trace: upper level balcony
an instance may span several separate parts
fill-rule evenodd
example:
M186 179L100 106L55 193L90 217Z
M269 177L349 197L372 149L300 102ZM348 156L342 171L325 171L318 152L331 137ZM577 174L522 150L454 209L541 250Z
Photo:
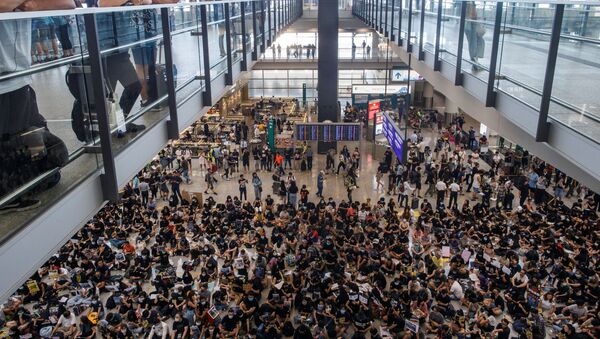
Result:
M178 138L179 132L196 120L251 67L279 33L302 14L302 3L298 0L272 1L239 0L186 2L177 4L102 8L78 8L70 10L0 13L0 135L0 261L5 273L0 278L0 300L7 297L51 254L97 212L105 202L118 200L118 191L172 139Z
M600 83L600 64L596 61L600 48L600 6L565 1L560 4L489 1L476 1L366 0L354 0L353 13L396 44L404 62L409 63L429 81L439 79L463 89L471 97L483 104L471 113L480 115L482 122L495 125L500 134L512 133L509 127L514 125L522 137L519 142L557 159L556 163L570 168L576 177L597 190L600 186L600 98L596 93ZM500 115L488 115L495 110ZM438 82L439 91L444 86ZM431 72L424 72L425 65Z

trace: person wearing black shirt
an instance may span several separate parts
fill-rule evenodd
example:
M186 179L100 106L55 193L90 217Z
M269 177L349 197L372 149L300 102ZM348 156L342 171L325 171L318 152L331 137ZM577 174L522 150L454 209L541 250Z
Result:
M222 320L220 325L220 329L226 336L230 336L237 337L240 327L240 320L233 309L229 309L227 316L226 315Z
M179 314L180 313L176 314L172 325L171 334L171 339L185 339L190 338L190 334L188 320L184 318Z
M240 304L241 318L242 323L248 332L249 327L248 320L252 318L258 309L259 305L257 298L255 297L253 293L248 293L242 300Z

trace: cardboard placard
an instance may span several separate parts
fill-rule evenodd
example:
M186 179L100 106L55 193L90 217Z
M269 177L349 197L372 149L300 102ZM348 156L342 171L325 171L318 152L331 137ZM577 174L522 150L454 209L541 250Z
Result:
M450 247L448 246L443 246L442 249L442 257L450 257Z
M419 327L418 322L414 322L409 320L405 320L405 329L406 329L414 333L417 333L419 329Z

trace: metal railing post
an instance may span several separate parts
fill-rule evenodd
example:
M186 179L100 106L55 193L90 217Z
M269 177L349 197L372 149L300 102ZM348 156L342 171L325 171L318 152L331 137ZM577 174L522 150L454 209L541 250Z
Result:
M419 41L418 56L418 60L424 60L424 40L425 34L424 30L425 16L425 6L426 2L425 0L421 0L420 16L420 20L419 35L420 36Z
M439 71L440 69L441 64L440 59L440 37L441 31L442 13L443 0L438 0L437 16L436 29L435 48L434 63L434 71Z
M175 140L179 138L179 128L177 106L175 82L174 75L172 39L171 35L169 9L167 8L161 8L161 19L163 35L163 40L165 60L166 78L168 96L169 116L169 121L167 122L168 134L169 138Z
M252 13L252 18L253 36L254 44L252 52L252 60L254 61L258 60L258 29L257 25L256 6L256 2L252 1L251 5Z
M202 35L203 66L204 72L204 80L205 84L203 94L203 101L202 99L203 106L212 106L212 83L210 62L209 43L208 29L207 12L207 5L200 5L200 15Z
M537 126L536 133L536 141L541 142L547 142L549 136L550 124L548 121L549 108L550 104L557 58L565 6L564 4L557 4L555 8L555 12L547 60L544 82Z
M105 80L102 58L100 52L97 23L95 14L84 14L84 22L87 38L90 65L92 77L92 90L96 103L95 107L98 121L98 132L99 132L103 166L103 173L101 176L101 182L104 199L115 202L118 200L118 185L112 145L112 138L110 130L107 103L107 101L103 99L108 97L104 86Z
M240 67L241 71L247 71L247 63L248 65L247 58L247 40L248 40L246 36L246 3L240 3L241 23L242 45L242 59Z
M467 2L465 1L460 2L461 8L459 23L459 37L457 51L457 56L456 65L454 85L460 86L463 84L462 63L463 48L465 35L464 34L465 31L466 17Z
M226 49L226 54L227 72L225 75L225 85L233 85L233 78L232 74L233 70L232 57L231 30L231 20L230 3L224 3L225 19L225 27Z
M399 2L399 9L398 32L398 36L397 43L400 47L401 46L403 45L402 32L402 22L403 8L403 4L404 0L398 0Z
M494 84L496 76L497 61L498 57L499 43L500 33L502 20L503 2L496 2L496 11L495 20L491 50L489 69L487 88L486 97L486 107L491 107L495 106L496 93L494 90Z
M391 22L389 30L390 34L389 32L390 39L391 41L395 41L394 29L394 25L395 11L394 13L395 5L395 0L391 0Z
M407 38L406 51L409 53L413 52L412 51L412 46L411 37L412 31L411 33L412 27L412 11L413 7L412 4L413 0L408 0L409 4L408 13L408 20L407 35L406 40Z

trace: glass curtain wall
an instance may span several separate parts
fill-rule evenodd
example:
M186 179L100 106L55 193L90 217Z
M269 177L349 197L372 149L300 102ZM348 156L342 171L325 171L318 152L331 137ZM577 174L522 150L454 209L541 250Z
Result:
M468 74L485 84L489 81L492 61L496 61L491 89L508 94L535 110L540 110L552 30L558 5L551 3L528 3L477 1L460 1L442 0L441 7L439 58L453 66L458 64L457 55L461 55L461 73ZM600 45L600 7L595 5L570 3L564 6L564 13L559 31L560 35L549 112L551 118L596 142L600 139L600 97L593 92L600 86L600 66L597 62L598 49ZM439 1L421 0L399 0L397 6L402 4L401 37L406 44L408 29L408 18L411 17L410 40L416 54L420 35L421 4L424 6L423 51L434 54ZM459 35L460 14L464 4L465 11L465 24L463 36ZM496 17L498 21L497 46L493 46ZM356 0L357 7L369 3L363 0ZM409 3L412 7L412 15L407 12ZM457 50L462 39L462 51ZM479 90L475 87L467 86L472 90Z
M269 97L273 96L280 97L291 97L302 98L302 92L303 84L306 84L307 92L307 98L312 101L318 97L317 89L318 77L318 70L255 70L251 72L248 84L250 97ZM339 98L351 98L352 84L385 84L387 71L383 70L339 70L338 92Z

